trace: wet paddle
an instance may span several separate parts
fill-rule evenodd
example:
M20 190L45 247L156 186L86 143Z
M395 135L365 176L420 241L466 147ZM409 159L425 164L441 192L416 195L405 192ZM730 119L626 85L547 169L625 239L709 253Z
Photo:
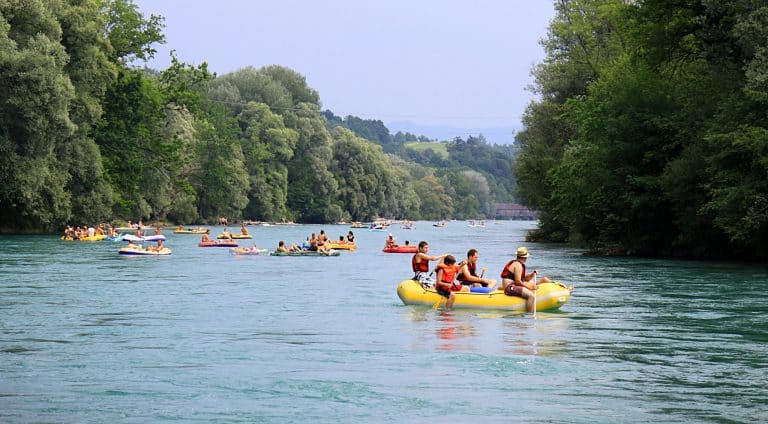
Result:
M535 270L534 272L534 288L537 289L533 291L534 299L534 303L533 318L536 319L537 317L537 293L538 289L537 284L537 274Z

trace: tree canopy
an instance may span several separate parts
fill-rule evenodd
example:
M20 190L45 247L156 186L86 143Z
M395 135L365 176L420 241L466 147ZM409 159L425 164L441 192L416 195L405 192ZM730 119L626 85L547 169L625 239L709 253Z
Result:
M535 70L536 88L542 99L529 105L524 117L525 129L516 138L521 150L515 166L522 198L542 211L540 231L534 237L577 242L604 253L765 259L768 255L768 159L766 96L768 6L753 1L561 1L556 2L557 15L543 44L548 56Z

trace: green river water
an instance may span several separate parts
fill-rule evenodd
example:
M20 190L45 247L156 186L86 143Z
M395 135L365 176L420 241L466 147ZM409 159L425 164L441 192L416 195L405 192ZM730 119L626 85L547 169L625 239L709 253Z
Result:
M536 223L507 221L470 229L465 222L451 222L443 229L418 221L414 230L390 227L399 242L429 240L432 254L449 252L462 259L470 247L480 249L479 265L495 278L519 245L526 245L532 253L527 266L576 288L569 302L558 311L518 315L484 311L448 311L402 305L395 292L398 282L410 276L410 255L381 253L386 233L355 229L359 250L327 258L306 257L232 256L227 249L196 247L200 236L167 234L171 257L123 257L116 242L64 242L53 236L0 236L0 423L52 422L135 423L178 422L533 422L537 423L710 422L715 423L768 422L768 269L756 264L590 257L571 247L523 242L525 232ZM297 243L323 228L334 239L350 229L341 225L249 227L258 246L273 248L279 239Z

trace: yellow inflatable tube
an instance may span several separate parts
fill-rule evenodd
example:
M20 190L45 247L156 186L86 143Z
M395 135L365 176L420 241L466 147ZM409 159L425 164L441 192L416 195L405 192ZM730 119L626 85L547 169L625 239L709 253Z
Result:
M526 300L520 297L506 295L501 291L497 290L490 293L456 292L454 308L459 308L516 311L514 312L526 312ZM439 300L444 305L447 299L439 295L432 287L426 288L414 280L404 280L397 286L397 294L405 305L413 305L434 306ZM570 299L570 291L566 286L558 282L540 284L537 293L536 311L543 311L556 309L564 305Z
M93 235L95 236L90 236L82 237L78 239L74 239L70 237L64 236L60 237L61 240L70 241L76 240L79 241L101 241L106 239L108 237L105 235Z
M355 251L356 249L356 245L351 243L335 243L331 242L333 243L327 243L326 245L329 249L340 250L344 250Z

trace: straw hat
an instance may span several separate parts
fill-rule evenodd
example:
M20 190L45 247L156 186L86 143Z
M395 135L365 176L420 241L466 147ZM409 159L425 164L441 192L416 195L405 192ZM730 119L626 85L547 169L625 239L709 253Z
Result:
M525 247L519 247L516 252L516 256L519 258L527 258L529 255L528 249Z

